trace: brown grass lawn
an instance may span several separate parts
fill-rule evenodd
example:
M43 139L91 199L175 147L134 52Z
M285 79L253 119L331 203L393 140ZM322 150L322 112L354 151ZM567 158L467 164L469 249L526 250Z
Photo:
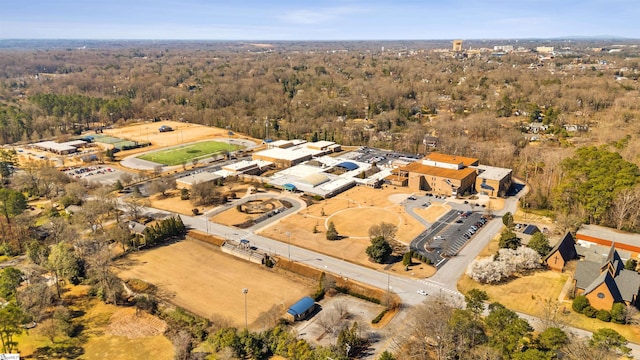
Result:
M487 292L490 302L498 302L513 310L537 316L541 316L541 302L548 299L552 299L557 300L560 293L569 275L550 271L540 271L529 275L515 278L505 283L494 285L487 285L478 283L464 275L458 283L458 288L463 294L474 288Z
M380 270L384 269L388 265L369 262L364 250L370 245L368 230L370 226L378 224L383 221L398 225L397 241L407 244L420 233L424 230L424 226L411 216L406 213L399 202L411 194L407 189L373 189L365 187L356 187L333 198L328 199L312 205L267 227L260 231L260 235L269 237L284 242L290 241L286 233L290 233L291 244ZM334 223L339 234L347 237L338 241L330 241L326 239L326 230L330 220ZM420 275L414 272L414 276L429 276L432 270L429 266L424 265L422 270L416 267L416 271L420 271ZM395 273L410 275L402 270Z
M159 289L159 296L200 316L212 319L227 319L232 326L244 327L244 298L241 290L248 287L248 320L250 329L265 326L265 313L274 313L280 316L294 303L304 296L312 293L316 285L301 280L280 275L259 265L246 262L221 252L214 246L195 240L184 240L173 244L129 255L117 264L117 275L123 279L137 278L156 285Z
M88 286L77 286L66 289L69 290L63 294L63 299L71 303L69 308L82 314L73 321L83 327L80 337L71 339L64 337L58 337L55 344L41 334L38 327L34 328L16 338L19 344L19 349L22 357L27 358L34 355L35 350L45 347L80 346L82 354L80 358L89 360L114 359L164 359L168 360L173 358L173 346L169 340L161 334L161 326L155 331L141 332L145 324L157 325L163 323L159 318L146 314L139 319L134 316L130 316L125 319L129 329L128 333L120 335L118 331L122 326L113 328L114 323L112 315L133 310L132 308L125 308L107 305L100 301L86 298ZM83 337L87 342L82 342Z
M164 197L160 194L156 194L150 197L151 205L152 207L168 211L176 212L185 215L193 215L192 209L197 207L192 204L190 200L180 200L180 190L176 189L176 190L167 191ZM250 183L238 182L230 182L219 187L217 189L220 193L225 194L235 193L237 197L241 197L245 195L248 190L248 188L252 186ZM211 209L211 207L197 206L202 213Z

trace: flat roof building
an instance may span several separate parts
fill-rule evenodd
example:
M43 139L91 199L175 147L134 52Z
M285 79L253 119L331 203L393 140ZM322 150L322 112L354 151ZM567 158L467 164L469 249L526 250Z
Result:
M213 183L223 177L213 172L202 172L200 173L195 173L176 179L177 186L182 188L191 189L193 185L203 183Z
M476 180L475 187L476 191L482 195L487 195L493 197L500 197L505 196L512 184L512 171L511 169L495 167L483 165L479 165L475 167L478 173Z
M609 247L613 244L616 249L625 250L629 252L632 257L637 257L640 253L640 235L626 232L606 227L596 225L586 224L580 227L576 234L576 240L579 245L590 243L596 244Z

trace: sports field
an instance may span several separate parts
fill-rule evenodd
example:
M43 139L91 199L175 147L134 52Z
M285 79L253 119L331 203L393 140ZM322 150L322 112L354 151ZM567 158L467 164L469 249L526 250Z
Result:
M212 141L205 141L183 146L151 152L138 156L141 159L171 166L183 164L191 162L194 159L199 159L208 157L214 154L220 153L224 151L234 151L240 148L236 145L222 142Z

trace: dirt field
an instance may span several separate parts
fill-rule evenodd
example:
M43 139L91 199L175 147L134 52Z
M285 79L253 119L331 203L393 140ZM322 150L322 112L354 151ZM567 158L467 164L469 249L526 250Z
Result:
M365 254L365 250L370 244L368 233L369 226L385 221L398 226L397 240L407 244L424 230L424 226L411 216L407 214L396 199L408 196L407 190L373 189L366 187L357 187L335 197L310 206L298 213L285 218L261 231L260 235L266 236L282 241L289 241L287 233L291 234L290 240L292 244L332 256L377 269L382 270L386 268L388 264L377 264L370 262ZM326 229L330 221L334 222L339 234L348 237L338 241L326 241ZM430 269L425 265L425 276L429 276ZM397 196L403 193L407 196ZM405 273L398 270L398 274Z
M210 140L214 138L229 138L228 130L188 123L172 121L162 121L160 122L147 122L114 129L104 129L105 134L135 141L146 142L151 142L152 146L148 147L120 152L116 155L119 160L127 156L141 152L145 152L171 146L193 142L201 140ZM170 126L174 131L160 133L158 130L163 125ZM235 134L230 137L254 140L239 134Z
M267 319L264 313L270 311L281 317L290 306L304 296L312 293L317 284L307 284L298 278L294 279L274 273L258 265L242 261L220 252L210 245L193 240L185 240L170 245L130 255L118 263L117 273L122 279L137 278L158 286L161 297L198 315L212 319L224 319L232 325L240 328L244 327L244 298L241 289L248 288L247 302L249 329L262 329L271 318Z

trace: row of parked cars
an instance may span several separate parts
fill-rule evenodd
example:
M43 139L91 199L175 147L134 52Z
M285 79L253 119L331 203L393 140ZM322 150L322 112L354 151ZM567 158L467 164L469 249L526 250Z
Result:
M466 239L469 239L488 221L486 218L480 218L477 222L468 229L463 235Z

